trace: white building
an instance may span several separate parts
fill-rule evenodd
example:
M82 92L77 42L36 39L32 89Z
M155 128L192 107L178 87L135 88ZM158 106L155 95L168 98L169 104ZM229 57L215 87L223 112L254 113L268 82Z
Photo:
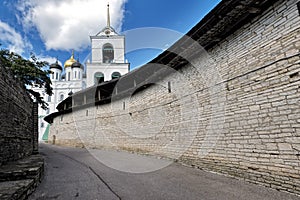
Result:
M125 37L122 35L118 35L115 31L110 25L109 5L108 4L107 17L107 25L104 29L94 36L90 36L91 42L91 61L86 63L87 81L87 86L89 87L95 84L99 83L113 79L125 74L129 72L129 64L125 60Z
M53 91L53 95L49 96L43 93L43 89L39 88L35 88L34 90L40 92L44 99L49 105L48 110L39 109L39 139L47 140L48 138L49 124L42 119L47 115L56 112L56 106L63 100L73 93L102 82L117 78L129 72L129 63L125 62L125 37L116 33L116 32L110 25L109 5L108 4L107 13L107 26L94 36L90 36L91 42L91 60L86 63L85 71L83 65L74 59L74 52L72 52L71 58L64 63L64 70L57 62L50 65L50 69L52 72L51 77Z

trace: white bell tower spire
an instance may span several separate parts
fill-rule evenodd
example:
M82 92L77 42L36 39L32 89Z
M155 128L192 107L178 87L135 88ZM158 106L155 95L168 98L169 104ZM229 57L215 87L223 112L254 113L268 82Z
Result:
M111 25L110 12L110 6L111 5L107 4L107 18L106 25L100 32L93 36L90 36L91 42L91 61L87 63L86 67L87 83L88 87L99 84L105 81L108 81L112 79L117 78L129 72L129 64L125 59L125 36L117 34Z
M109 3L107 5L107 27L110 28L110 16Z

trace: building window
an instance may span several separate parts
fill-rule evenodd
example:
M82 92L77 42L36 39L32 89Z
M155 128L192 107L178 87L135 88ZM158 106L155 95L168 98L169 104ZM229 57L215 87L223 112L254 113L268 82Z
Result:
M48 96L48 102L51 102L51 96Z
M63 101L64 99L64 95L62 93L60 96L60 101Z
M70 81L71 72L68 72L68 79L66 80Z
M52 73L52 79L54 79L54 73Z
M44 126L44 122L41 122L41 123L40 127L43 128Z
M58 73L56 71L56 80L58 80Z
M76 80L77 76L77 71L75 71L74 73L74 77Z
M96 72L94 76L94 82L95 84L99 84L103 82L104 82L104 74L100 72Z
M114 59L114 50L112 45L108 43L109 44L105 44L103 47L103 63L112 63Z
M81 79L81 74L79 70L78 75L78 79Z
M118 72L113 72L111 76L112 79L118 78L122 75Z

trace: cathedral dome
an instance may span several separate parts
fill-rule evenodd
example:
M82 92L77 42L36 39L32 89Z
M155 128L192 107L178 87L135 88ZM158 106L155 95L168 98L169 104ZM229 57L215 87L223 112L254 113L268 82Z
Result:
M77 61L74 59L74 54L72 54L71 58L67 60L64 64L65 69L66 68L69 67L73 66L71 65Z
M79 68L84 69L83 65L79 62L77 61L70 66L73 68Z
M62 70L62 68L58 63L58 61L56 61L56 62L50 65L50 69L54 68L57 69Z

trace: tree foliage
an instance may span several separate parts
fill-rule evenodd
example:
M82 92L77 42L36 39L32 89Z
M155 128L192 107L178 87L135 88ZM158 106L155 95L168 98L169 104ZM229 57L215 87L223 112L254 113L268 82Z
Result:
M16 80L21 82L24 86L29 94L40 104L43 109L47 109L48 104L44 100L40 93L33 90L32 88L35 87L44 88L45 94L52 95L51 81L49 75L52 71L43 69L49 64L44 61L39 61L33 53L30 59L25 59L21 56L15 53L5 49L0 49L0 62L2 66L10 70L14 76Z

